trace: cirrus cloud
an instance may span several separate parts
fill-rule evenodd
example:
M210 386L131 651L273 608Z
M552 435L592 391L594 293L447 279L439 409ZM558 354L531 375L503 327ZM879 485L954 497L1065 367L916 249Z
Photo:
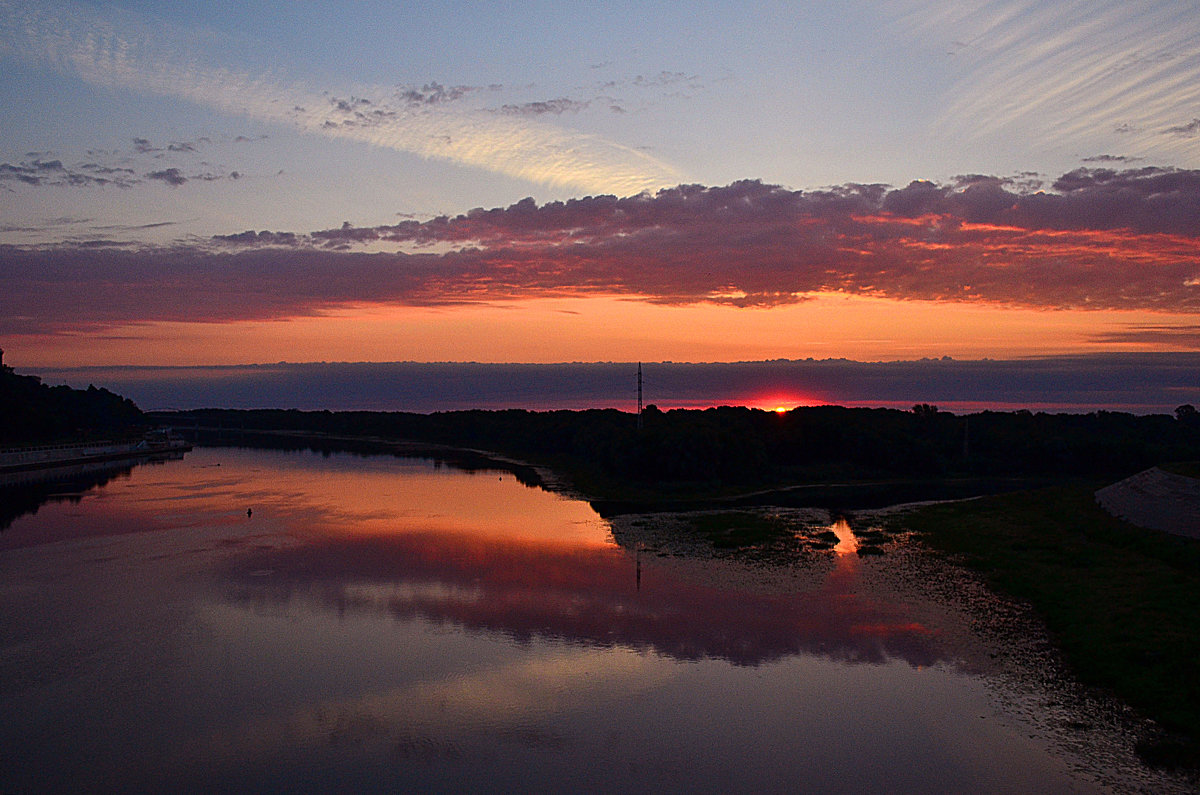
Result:
M934 127L960 138L980 139L996 135L1025 135L1048 141L1089 139L1099 130L1112 130L1127 136L1126 145L1168 156L1194 158L1198 154L1195 109L1200 103L1200 34L1195 24L1195 8L1189 4L1155 0L1031 3L1020 0L985 0L933 5L923 0L904 2L895 24L915 41L944 41L954 61L957 78L947 93Z
M494 113L460 104L473 87L436 84L363 87L347 99L271 75L206 64L198 56L204 40L212 35L110 10L104 12L63 4L46 7L0 1L0 55L47 66L93 84L182 99L226 113L294 127L306 133L358 141L427 158L444 160L550 186L625 193L657 188L677 182L681 175L672 167L635 148L549 124L536 118L571 108L559 100L516 107L518 112ZM140 152L157 151L148 140L139 139Z

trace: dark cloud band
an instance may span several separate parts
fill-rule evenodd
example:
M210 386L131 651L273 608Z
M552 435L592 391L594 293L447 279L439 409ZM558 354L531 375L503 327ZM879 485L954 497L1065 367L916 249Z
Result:
M152 320L217 322L308 315L351 303L429 305L542 296L620 295L673 305L706 302L745 306L779 306L829 292L903 300L950 301L1033 308L1200 313L1200 172L1149 167L1129 170L1078 169L1055 180L1052 192L1024 189L1013 180L971 175L948 185L918 180L901 189L859 183L806 193L746 180L720 188L688 185L625 198L598 196L538 205L531 198L504 208L368 228L350 226L308 233L246 232L168 248L88 250L78 246L0 249L0 331L11 333L75 330ZM366 253L363 244L403 249L393 253Z
M766 397L858 405L907 407L922 402L971 411L987 406L1072 411L1104 408L1167 414L1183 403L1200 404L1200 388L1194 376L1200 366L1200 353L1113 354L974 361L943 359L867 363L840 359L691 364L661 363L644 365L647 400L661 408L742 404ZM129 396L145 408L197 408L201 407L432 411L482 408L575 409L594 407L635 408L636 363L506 364L394 362L390 363L327 363L246 365L219 367L90 367L39 371L50 383L65 382L80 387L96 382Z

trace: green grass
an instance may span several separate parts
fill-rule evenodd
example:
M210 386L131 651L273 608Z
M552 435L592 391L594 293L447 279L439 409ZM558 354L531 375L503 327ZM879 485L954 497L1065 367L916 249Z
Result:
M767 544L794 533L789 524L775 517L756 512L742 511L723 511L725 512L690 515L686 518L691 530L708 540L717 548L730 549Z
M839 541L837 534L819 525L781 515L751 509L679 514L685 523L686 531L706 541L719 550L754 551L770 555L779 554L786 560L794 560L797 554L830 554ZM883 546L889 539L884 530L871 530L860 534L858 552L859 556L880 556L886 554Z
M1200 549L1200 542L1138 528L1109 516L1095 504L1091 486L1068 486L1001 495L967 502L928 506L892 520L917 532L932 547L959 556L970 567L982 573L996 589L1028 601L1043 618L1058 646L1083 683L1105 688L1178 736L1142 747L1144 757L1158 763L1200 768Z
M1177 462L1173 463L1160 465L1160 468L1166 471L1192 478L1200 478L1200 462Z

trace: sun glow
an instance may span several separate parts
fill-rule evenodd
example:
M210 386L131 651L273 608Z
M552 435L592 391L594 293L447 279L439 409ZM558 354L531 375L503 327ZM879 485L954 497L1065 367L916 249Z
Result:
M775 413L782 416L797 408L811 406L822 405L823 401L819 399L801 396L775 393L759 398L747 398L743 404L747 407Z

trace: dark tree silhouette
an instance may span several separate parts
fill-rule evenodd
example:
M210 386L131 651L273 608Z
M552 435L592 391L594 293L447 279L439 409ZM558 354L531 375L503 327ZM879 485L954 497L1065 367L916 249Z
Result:
M91 385L85 390L78 390L65 386L46 387L37 376L20 376L5 366L0 368L0 446L69 441L124 434L139 430L147 423L145 417L133 402L102 388Z

